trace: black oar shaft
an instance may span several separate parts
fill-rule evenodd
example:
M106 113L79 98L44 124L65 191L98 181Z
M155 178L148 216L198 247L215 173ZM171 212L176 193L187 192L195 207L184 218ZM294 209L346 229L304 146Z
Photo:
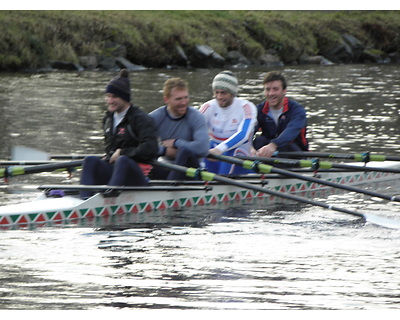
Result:
M66 169L70 168L79 167L82 165L83 160L75 160L77 161L72 161L55 163L38 165L25 167L26 166L16 166L5 168L0 169L0 177L7 177L26 174L31 174L36 173L53 171L59 169Z
M103 154L72 154L68 155L58 154L53 154L55 155L50 155L50 158L54 160L64 160L68 159L72 160L83 159L86 157L91 156L102 157L105 155Z
M395 173L400 173L400 169L396 168L385 168L366 166L349 165L347 164L334 163L326 161L320 161L319 159L309 160L284 159L280 158L271 158L257 157L241 156L236 157L243 160L257 161L265 163L276 164L282 164L294 167L298 167L305 168L307 167L312 168L316 167L316 170L323 169L329 169L333 168L340 169L356 171L363 171Z
M365 194L373 197L377 197L383 199L391 201L400 201L400 197L392 196L387 195L368 190L364 190L351 186L339 184L324 180L309 176L306 176L299 174L286 170L263 164L252 161L239 159L234 157L213 155L211 154L208 156L217 160L226 162L238 165L243 167L247 169L258 171L262 173L276 173L285 176L307 181L345 190Z
M20 160L22 161L14 160L16 161L10 160L3 160L5 161L0 161L0 166L4 167L9 166L21 166L40 165L45 164L56 163L53 161L49 161L51 160L45 161L34 161L36 160L30 161L26 161Z
M276 152L275 155L285 157L298 157L302 158L311 157L325 158L338 159L342 159L353 160L362 162L375 161L400 161L400 157L383 155L370 153L356 153L352 154L334 153L322 153L318 152L301 151L297 152Z

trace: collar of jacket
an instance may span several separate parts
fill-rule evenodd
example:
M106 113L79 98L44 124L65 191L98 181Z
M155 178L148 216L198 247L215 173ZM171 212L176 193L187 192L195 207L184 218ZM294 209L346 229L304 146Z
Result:
M286 97L284 97L284 104L282 113L284 113L288 111L289 109L289 99ZM266 101L263 107L262 112L264 114L268 114L270 108L269 103L270 102Z

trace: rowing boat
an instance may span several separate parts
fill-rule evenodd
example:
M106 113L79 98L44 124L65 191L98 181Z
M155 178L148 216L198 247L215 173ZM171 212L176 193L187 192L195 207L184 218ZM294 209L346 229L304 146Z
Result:
M66 222L70 224L78 223L83 219L91 219L127 215L144 215L153 211L207 205L213 206L252 199L262 199L268 202L272 197L266 193L238 186L212 181L152 181L149 186L143 187L84 186L80 185L44 185L39 187L41 194L31 202L0 206L0 228L5 229L60 224ZM303 194L315 191L331 189L331 187L317 183L275 174L251 174L234 178L270 190L285 193L297 193ZM333 182L339 185L361 185L366 183L392 181L398 177L394 172L364 171L327 170L318 172L319 179ZM386 161L378 164L380 168L400 168L400 162ZM84 200L79 197L79 190L89 189L96 193L88 199ZM352 164L362 167L376 167L372 162L367 164L362 163ZM316 173L305 170L304 176L312 176Z

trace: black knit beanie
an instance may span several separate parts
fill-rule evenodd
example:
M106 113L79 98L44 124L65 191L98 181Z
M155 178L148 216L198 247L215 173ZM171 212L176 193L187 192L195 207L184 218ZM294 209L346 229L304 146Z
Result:
M114 78L107 84L106 89L106 93L111 93L115 95L128 102L130 102L131 98L131 90L130 86L129 75L127 69L123 69L119 72L119 76L118 76Z

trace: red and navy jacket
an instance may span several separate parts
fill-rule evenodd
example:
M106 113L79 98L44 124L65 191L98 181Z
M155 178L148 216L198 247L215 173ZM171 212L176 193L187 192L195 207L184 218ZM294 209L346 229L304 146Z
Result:
M279 149L284 148L292 143L296 143L303 151L308 151L308 142L306 136L306 131L307 121L305 109L298 103L285 97L284 100L283 112L279 118L278 125L276 125L274 120L268 115L269 109L269 103L265 101L257 105L258 112L257 117L258 123L255 132L261 131L261 135L265 137L267 141L275 143Z

